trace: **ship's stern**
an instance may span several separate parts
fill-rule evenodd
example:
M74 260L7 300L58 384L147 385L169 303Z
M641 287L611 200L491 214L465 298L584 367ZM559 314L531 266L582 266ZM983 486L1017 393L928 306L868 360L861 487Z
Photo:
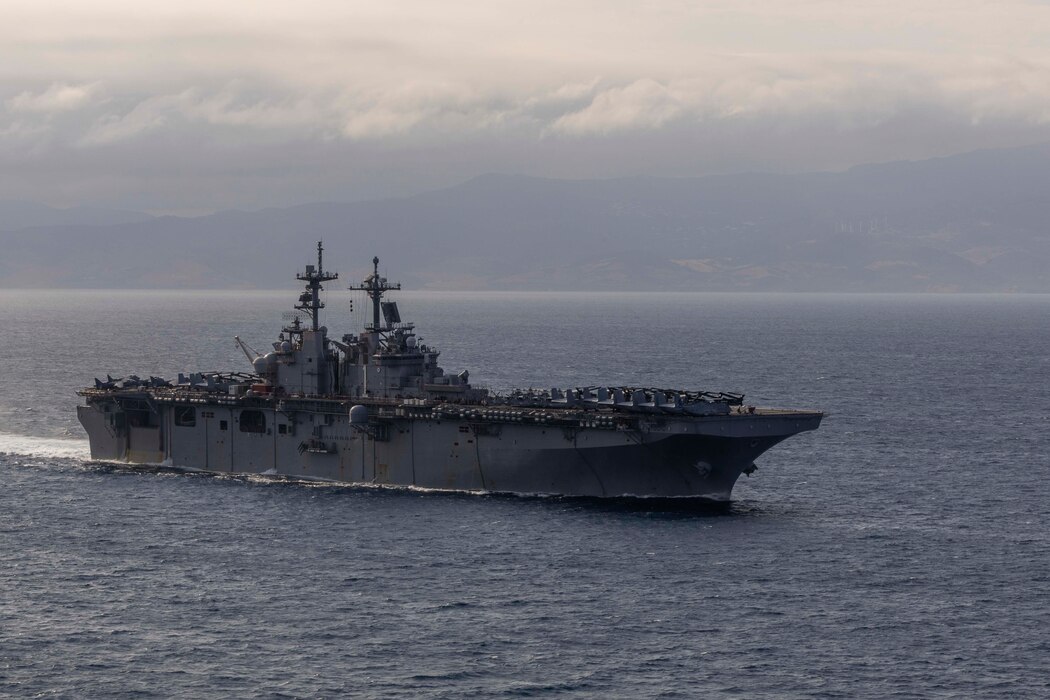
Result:
M125 461L127 457L127 438L119 426L115 425L114 414L105 412L97 405L90 404L77 406L77 413L78 419L88 435L92 460L115 461Z

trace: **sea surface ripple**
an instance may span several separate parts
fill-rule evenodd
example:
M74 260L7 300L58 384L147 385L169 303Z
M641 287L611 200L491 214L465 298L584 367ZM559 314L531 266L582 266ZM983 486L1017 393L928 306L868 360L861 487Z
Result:
M172 376L180 370L243 368L232 334L265 346L295 293L46 292L0 291L0 319L7 348L0 380L0 697L458 697L1037 698L1050 696L1050 298L1035 296L588 295L407 293L401 311L442 354L442 365L495 388L631 384L743 391L754 403L826 409L830 414L819 431L789 440L760 459L757 474L739 482L729 509L662 509L642 503L430 493L257 477L220 476L90 462L74 413L75 389L106 373ZM328 325L342 334L350 322L330 300Z

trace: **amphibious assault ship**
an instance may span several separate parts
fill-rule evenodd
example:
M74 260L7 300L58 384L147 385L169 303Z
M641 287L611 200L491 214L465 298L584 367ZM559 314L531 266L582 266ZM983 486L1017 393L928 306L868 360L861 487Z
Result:
M448 374L437 363L439 352L419 340L411 323L402 323L397 303L383 298L400 287L380 275L377 257L373 259L373 274L349 289L363 291L370 300L371 321L359 332L333 339L319 322L323 285L339 277L323 268L323 247L317 243L317 263L296 276L305 284L291 322L284 326L269 352L259 353L236 337L252 371L180 374L175 382L155 377L96 380L94 386L77 392L85 399L77 414L89 437L93 460L166 465L216 472L259 473L356 483L444 490L606 497L697 497L726 502L740 474L753 472L756 457L795 433L817 429L824 414L818 411L759 408L745 404L741 393L596 386L496 394L470 384L468 372Z

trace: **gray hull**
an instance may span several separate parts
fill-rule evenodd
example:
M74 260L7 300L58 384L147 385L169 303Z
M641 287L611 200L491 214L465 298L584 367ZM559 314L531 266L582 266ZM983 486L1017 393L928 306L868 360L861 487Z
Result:
M322 412L283 403L279 406L152 404L149 411L126 413L118 401L91 401L78 408L78 416L89 436L93 460L158 464L223 473L265 473L352 483L418 487L426 489L604 497L699 497L728 501L737 478L766 450L791 435L818 427L822 413L767 410L710 417L647 417L628 429L428 418L394 417L365 426L352 426L346 412Z
M736 480L765 450L791 435L819 427L820 412L764 409L743 405L743 394L630 387L587 387L518 391L499 396L469 383L469 371L449 374L437 362L440 352L417 337L414 324L402 322L396 302L383 301L384 295L401 287L379 274L379 257L373 257L373 274L351 289L365 292L371 301L372 319L361 332L333 339L319 322L322 285L339 277L323 268L323 245L317 242L317 262L295 277L306 286L294 308L306 317L294 316L265 354L234 337L252 366L252 374L213 372L180 374L176 383L157 377L96 378L94 387L77 392L87 400L77 413L89 436L93 459L158 464L226 473L264 473L347 482L444 490L603 497L699 497L727 501Z

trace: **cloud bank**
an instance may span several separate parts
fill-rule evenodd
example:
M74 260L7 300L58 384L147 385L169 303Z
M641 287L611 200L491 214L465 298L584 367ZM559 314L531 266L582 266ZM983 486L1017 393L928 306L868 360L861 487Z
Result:
M556 176L679 175L749 168L810 169L1050 139L1050 5L1037 2L881 2L858 7L833 2L769 0L687 3L674 0L577 2L400 2L388 8L364 2L183 2L166 8L114 0L48 3L8 0L0 12L0 197L26 197L59 203L97 200L158 208L209 208L400 193L497 170Z

